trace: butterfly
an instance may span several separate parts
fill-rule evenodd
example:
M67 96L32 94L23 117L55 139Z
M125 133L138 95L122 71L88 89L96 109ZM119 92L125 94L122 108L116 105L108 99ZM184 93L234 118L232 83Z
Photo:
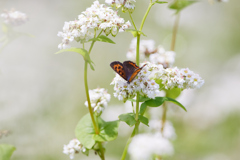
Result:
M129 61L125 61L122 63L118 61L115 61L110 64L110 65L115 72L117 73L124 79L128 82L128 84L133 81L133 80L137 75L143 68L146 64L141 67L141 68L134 63L135 62Z

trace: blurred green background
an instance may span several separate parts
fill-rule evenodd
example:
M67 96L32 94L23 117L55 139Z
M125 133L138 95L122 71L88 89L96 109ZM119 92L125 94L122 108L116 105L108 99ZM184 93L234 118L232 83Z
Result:
M79 14L92 4L93 0L53 0L49 1L45 0L38 1L34 0L16 0L12 1L0 0L0 10L14 8L28 15L29 21L25 24L16 28L16 30L34 35L34 38L26 37L20 37L9 44L0 54L0 130L5 129L12 131L10 136L0 138L0 143L6 143L14 145L17 149L12 156L12 160L64 160L70 158L63 154L63 146L75 137L74 130L77 123L83 115L88 112L84 104L86 99L84 90L83 77L84 60L77 53L64 53L57 55L53 54L58 51L57 45L61 42L61 38L57 36L57 32L62 30L64 22L76 19ZM231 0L227 3L216 3L210 4L208 0L203 0L181 11L179 30L176 47L176 60L175 65L180 68L187 67L200 75L206 81L203 87L195 91L190 90L184 91L179 99L188 109L187 113L173 107L169 112L168 119L172 121L178 137L174 142L175 154L171 157L166 158L166 160L240 160L240 96L239 92L240 88L240 0ZM108 110L104 116L111 119L117 119L119 108L126 106L112 96L113 88L110 84L115 74L109 65L113 60L124 61L132 38L131 33L120 33L113 39L117 44L96 43L91 53L91 57L95 64L95 71L89 70L89 88L93 89L97 87L107 88L112 97ZM168 4L154 5L144 25L143 31L147 36L142 39L154 39L157 45L163 45L167 51L170 47L172 27L175 18L174 11L168 9ZM118 139L107 144L106 160L119 160L127 139L132 129L122 124ZM149 0L137 0L136 7L133 17L138 27L148 5ZM75 159L99 159L91 152L91 156L77 155ZM119 13L122 17L129 19L128 14ZM157 111L161 116L161 111L159 107ZM78 47L76 43L71 46ZM101 4L105 1L100 0Z

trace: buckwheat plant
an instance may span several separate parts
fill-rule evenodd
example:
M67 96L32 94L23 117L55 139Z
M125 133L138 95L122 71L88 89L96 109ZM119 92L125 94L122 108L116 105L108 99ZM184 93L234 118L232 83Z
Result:
M91 6L79 14L75 20L65 22L62 30L57 35L62 38L62 42L57 47L61 50L56 53L69 52L76 52L83 56L85 61L84 68L84 81L86 97L85 105L88 109L89 113L82 117L75 128L75 134L76 138L70 141L68 145L64 145L63 153L69 155L72 160L75 154L80 153L88 155L92 149L102 160L105 160L105 148L104 144L117 138L118 134L118 128L120 121L124 122L134 128L123 150L121 160L125 160L128 152L132 160L161 160L166 156L174 154L174 149L171 141L177 138L173 124L167 120L167 101L174 103L186 111L186 108L179 102L176 99L183 90L199 88L204 84L204 80L197 74L187 68L181 68L174 66L176 52L175 51L175 45L180 13L183 9L195 2L188 0L174 0L168 7L176 11L176 19L173 28L172 40L170 49L166 50L160 45L156 46L154 40L140 40L141 36L144 35L143 28L146 19L152 7L156 5L166 5L167 1L149 0L149 5L143 17L138 29L131 14L135 11L135 0L105 0L106 4L102 4L97 0L95 0ZM138 67L144 66L133 80L129 83L118 74L113 78L111 84L114 88L113 96L122 102L131 101L132 107L132 112L119 115L118 120L112 121L104 121L101 116L107 106L111 96L105 88L100 88L89 90L88 81L88 65L94 71L94 67L90 56L93 46L97 42L115 43L109 37L113 37L117 36L119 32L125 31L130 33L135 37L131 42L129 50L127 53L127 59L135 62ZM162 117L155 119L150 116L146 117L146 114L151 107L161 107L163 111ZM117 10L128 14L131 22L125 20L119 16ZM139 127L141 123L150 128L139 134ZM79 43L80 47L70 47L74 41ZM85 48L85 43L90 43L89 49Z

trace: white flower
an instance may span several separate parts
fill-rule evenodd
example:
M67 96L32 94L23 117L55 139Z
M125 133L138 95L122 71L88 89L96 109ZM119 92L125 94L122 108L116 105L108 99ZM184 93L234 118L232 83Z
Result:
M129 28L131 25L129 21L125 23L124 19L118 16L116 11L115 11L103 4L100 4L98 0L97 0L93 2L92 6L88 8L78 16L78 20L67 22L64 23L63 31L58 33L57 35L63 39L62 43L57 47L60 49L65 49L65 47L70 47L69 42L71 42L74 40L78 42L84 43L88 41L92 38L94 37L94 30L103 30L107 36L110 32L111 32L114 37L118 33L118 29L120 31L125 31L125 29Z
M162 135L163 137L169 139L173 140L177 137L176 136L175 130L171 122L167 121L166 121L164 125L164 127ZM153 119L149 121L149 128L151 132L156 133L161 133L162 126L162 122L161 120Z
M106 89L102 88L96 88L98 89L90 90L89 91L91 106L96 114L101 114L103 110L107 107L108 103L109 102L111 97L110 94L108 94ZM88 103L86 100L85 104L88 108Z
M159 46L156 53L150 54L149 56L149 60L151 63L158 64L162 64L164 68L167 68L172 67L175 61L175 52L173 51L165 51L165 49L161 46Z
M85 152L86 150L86 148L76 139L74 139L70 141L69 143L70 144L64 145L63 149L63 153L69 155L71 160L72 159L74 158L74 154L81 152Z
M174 150L172 144L166 139L159 135L149 134L140 134L135 136L134 136L129 146L128 151L130 155L132 160L147 160L151 159L154 155L164 156L165 155L172 155Z
M159 72L161 72L161 67L158 68L156 66L152 66L150 63L146 63L148 64L142 69L131 83L129 83L117 74L116 75L111 84L112 85L114 85L114 91L115 89L114 96L121 100L125 101L130 98L134 98L137 94L138 91L140 93L140 95L154 99L159 93L159 85L152 79L150 79L150 76L153 70L157 70L157 68Z
M161 72L160 74L156 73L155 75L156 77L154 78L162 80L162 84L165 89L171 89L175 87L183 89L192 89L199 88L204 84L204 80L197 74L187 68L179 69L176 67L172 68L166 68L164 71L164 73Z
M5 13L2 13L1 16L3 19L4 23L14 26L18 26L24 24L28 19L26 14L19 11L14 11L16 10L12 9L8 11L5 11Z
M165 49L161 46L155 47L155 41L153 40L142 40L141 39L139 48L140 60L143 61L149 61L154 64L162 64L164 68L172 67L172 66L175 61L175 52L173 51L165 51ZM136 57L136 44L137 40L135 37L131 42L129 50L127 53L126 57L131 60L134 61L135 61Z
M142 40L141 39L139 48L140 60L142 61L146 61L149 55L153 53L156 53L155 41L153 40ZM127 58L133 61L135 61L136 57L136 46L137 40L135 37L131 42L129 50L126 56L127 56Z

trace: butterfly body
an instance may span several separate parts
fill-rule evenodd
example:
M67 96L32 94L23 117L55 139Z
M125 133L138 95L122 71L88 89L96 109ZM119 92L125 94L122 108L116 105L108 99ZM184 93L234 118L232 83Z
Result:
M122 63L118 61L115 61L110 64L110 65L115 72L117 73L124 79L129 83L133 81L133 80L146 64L140 68L140 67L135 64L134 62L130 61L125 61Z

